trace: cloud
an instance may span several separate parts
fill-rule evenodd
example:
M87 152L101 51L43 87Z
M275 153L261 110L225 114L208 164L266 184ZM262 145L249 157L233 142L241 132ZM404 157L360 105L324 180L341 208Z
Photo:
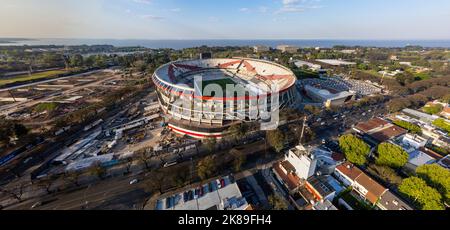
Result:
M156 20L163 20L164 18L165 17L158 16L147 14L145 15L141 15L139 16L143 19Z
M150 4L151 0L133 0L133 2L137 3L146 4Z
M248 12L249 10L249 8L240 8L239 11L242 12Z
M173 9L169 9L169 11L174 12L179 12L182 10L179 8L171 8Z
M125 12L126 13L128 14L132 12L131 11L130 9L126 9Z
M263 13L267 13L269 9L269 8L265 6L262 6L258 7L258 12Z
M274 13L276 14L287 13L300 13L305 11L309 9L319 9L324 7L316 4L322 1L320 0L282 0L282 7Z

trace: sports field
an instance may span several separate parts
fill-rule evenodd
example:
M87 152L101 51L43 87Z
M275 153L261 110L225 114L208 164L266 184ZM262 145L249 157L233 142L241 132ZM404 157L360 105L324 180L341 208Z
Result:
M51 70L53 71L48 71L36 73L29 75L21 75L10 78L4 79L0 79L0 86L1 86L12 83L19 82L24 82L32 80L35 80L43 78L49 78L56 77L60 74L66 73L68 71L64 70Z
M207 85L216 84L220 86L224 93L225 94L226 94L227 86L228 85L236 85L236 84L233 80L226 78L222 79L212 80L203 81L202 84L202 92L204 92L204 90ZM213 96L211 95L202 95L205 96ZM223 95L225 96L227 95Z

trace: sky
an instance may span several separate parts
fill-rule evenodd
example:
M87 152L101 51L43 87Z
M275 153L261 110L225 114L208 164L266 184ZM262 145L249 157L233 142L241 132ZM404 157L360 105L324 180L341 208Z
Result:
M408 39L450 39L450 1L446 0L0 0L0 37L47 38L82 38L105 39L366 39L370 40L383 39L393 40Z

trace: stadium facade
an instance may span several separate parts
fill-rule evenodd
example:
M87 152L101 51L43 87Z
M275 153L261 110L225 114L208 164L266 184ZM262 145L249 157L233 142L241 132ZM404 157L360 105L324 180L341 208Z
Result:
M272 62L262 60L243 58L224 58L222 59L184 60L172 62L159 67L153 75L152 79L156 86L160 105L169 120L169 128L178 133L196 138L221 138L231 125L242 122L259 121L263 122L272 119L271 115L277 112L282 108L294 105L299 97L295 86L296 78L290 69Z

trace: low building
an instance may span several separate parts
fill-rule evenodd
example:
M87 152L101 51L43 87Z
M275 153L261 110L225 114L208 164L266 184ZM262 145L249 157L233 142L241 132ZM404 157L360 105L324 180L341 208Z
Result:
M355 96L355 93L348 91L340 91L332 92L328 89L319 88L311 85L306 85L303 87L307 96L313 100L313 101L323 103L325 107L329 108L330 107L334 107L343 105L348 102L354 100Z
M327 65L336 66L347 66L356 65L356 63L354 62L350 62L342 60L334 59L317 59L316 61L323 63Z
M378 203L377 202L377 207L381 209L382 210L413 210L413 208L405 202L391 192L390 191L386 191L381 197Z
M447 169L450 169L450 155L448 155L444 157L438 161L438 164L443 167Z
M312 206L312 210L325 211L330 211L339 210L328 200L326 200L322 202L317 202L316 204Z
M428 142L428 139L422 137L418 135L412 134L407 134L403 136L402 142L408 149L408 147L412 147L416 149L418 149L425 146Z
M307 68L315 71L319 71L322 68L321 65L316 64L309 62L298 60L293 63L299 68L304 68L302 67L307 66Z
M251 207L243 196L236 182L232 182L228 176L220 179L211 181L198 187L189 188L183 192L167 196L163 195L162 198L156 201L156 210L249 210Z
M450 138L449 138L445 136L439 136L439 137L434 139L432 143L433 145L443 148L450 148Z
M277 48L277 50L279 50L284 53L296 53L299 49L299 47L290 45L279 45L275 48Z
M434 157L424 152L419 150L416 150L410 153L409 154L409 158L407 163L405 164L404 169L410 172L415 172L416 168L423 165L428 164L432 164L437 162L437 159Z
M270 51L270 47L261 45L255 45L257 46L253 46L253 49L255 53L267 52Z
M450 119L450 107L448 106L444 108L440 114L442 116L446 118L446 119Z
M282 183L289 193L295 193L301 185L302 184L302 180L297 175L294 171L295 170L293 166L287 161L282 161L284 162L278 162L273 164L273 172L276 177L280 183Z
M392 193L388 193L388 189L384 187L375 181L361 170L349 162L345 162L337 167L335 171L335 175L344 185L352 187L353 191L360 195L360 197L368 202L373 205L383 210L392 210L391 208L395 208L393 210L399 210L395 204L395 202L400 203L401 199L396 196ZM406 207L401 210L408 210L412 209L410 206L403 202L402 202L400 207ZM390 205L392 201L394 205Z
M212 53L210 52L203 52L205 53L200 53L199 56L200 59L211 59L212 57Z
M434 115L430 115L416 110L408 109L403 109L402 112L407 115L413 118L417 119L426 123L430 124L434 121L440 117Z
M361 122L356 125L353 129L355 131L368 143L372 146L375 146L383 142L395 139L407 133L407 130L397 126L387 121L380 118L369 119L367 122Z
M336 195L340 193L343 189L336 180L332 177L327 175L328 176L313 176L309 178L306 180L305 187L314 197L315 198L315 202L323 202L326 200L332 201Z

